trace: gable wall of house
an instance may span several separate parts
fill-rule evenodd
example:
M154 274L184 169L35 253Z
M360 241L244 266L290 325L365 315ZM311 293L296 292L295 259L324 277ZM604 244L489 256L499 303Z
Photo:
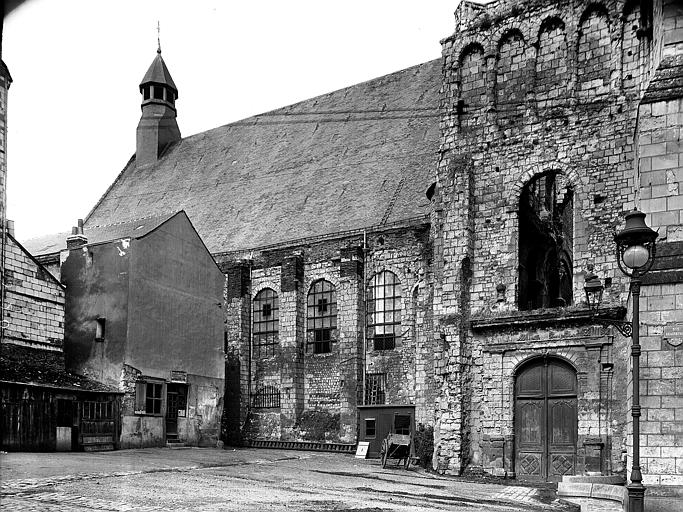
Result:
M11 237L9 235L5 255L4 282L5 286L4 317L6 324L3 341L62 352L64 333L64 315L65 293L63 287Z

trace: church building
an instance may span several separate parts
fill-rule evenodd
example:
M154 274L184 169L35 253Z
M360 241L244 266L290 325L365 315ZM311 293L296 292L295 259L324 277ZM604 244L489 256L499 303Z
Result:
M444 34L441 58L302 102L183 138L176 120L179 91L159 53L141 83L142 115L138 128L136 153L85 219L85 229L184 210L226 277L224 300L226 378L224 440L261 446L346 448L366 439L375 456L386 433L433 432L432 468L444 473L481 472L527 480L556 481L571 475L632 475L634 417L639 417L640 463L645 486L683 487L683 117L683 9L677 0L528 1L499 0L483 5L464 0L456 8L454 34ZM624 228L624 215L638 209L657 233L653 267L642 279L638 350L629 332L615 328L635 315L628 277L620 271L614 234ZM590 310L584 284L602 282L602 302ZM634 406L632 356L639 352L640 402Z

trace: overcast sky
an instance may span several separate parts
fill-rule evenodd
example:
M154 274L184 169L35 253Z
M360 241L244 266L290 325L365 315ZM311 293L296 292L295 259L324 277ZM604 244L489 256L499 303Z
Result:
M440 57L440 40L453 32L456 0L358 0L332 1L316 0L208 1L142 0L28 0L4 21L3 57L14 80L9 93L8 126L8 218L15 220L17 237L22 240L39 235L70 230L78 218L84 218L135 151L135 133L140 114L139 82L154 58L157 45L157 19L160 23L162 54L178 88L178 123L183 137Z

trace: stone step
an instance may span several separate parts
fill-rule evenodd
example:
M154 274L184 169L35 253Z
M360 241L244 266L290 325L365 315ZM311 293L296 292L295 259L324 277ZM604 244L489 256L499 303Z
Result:
M625 485L625 481L623 476L615 475L596 475L592 476L588 475L570 475L568 476L563 476L562 482L575 483L591 483L615 485Z
M558 483L557 495L561 497L571 497L592 498L612 501L619 505L622 510L625 510L628 504L628 490L622 485L616 485L599 483L581 482L568 482L564 481Z

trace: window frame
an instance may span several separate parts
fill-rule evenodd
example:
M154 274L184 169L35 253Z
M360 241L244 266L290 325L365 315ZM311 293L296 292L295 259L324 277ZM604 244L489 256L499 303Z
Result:
M375 417L371 417L367 418L364 418L364 438L367 439L376 439L377 431L377 422ZM368 432L368 422L369 422L372 421L373 423L373 433L371 436Z
M252 348L254 356L258 358L265 358L274 356L279 342L279 298L277 292L271 288L263 288L254 297L252 301Z
M278 387L271 384L264 384L258 388L252 400L252 407L255 409L279 409L281 406L281 393Z
M392 428L392 432L396 434L403 435L410 435L412 428L412 415L398 412L394 413ZM407 427L401 427L401 432L397 431L400 429L397 426L397 418L407 418ZM404 431L407 430L407 432Z
M166 399L166 382L162 380L146 378L136 381L135 409L134 413L137 415L154 416L156 417L165 415ZM148 386L159 386L159 396L149 396L148 391ZM155 407L152 405L151 411L147 410L150 399L152 404L158 403L159 407L159 412L154 412Z
M364 405L386 405L387 378L387 373L365 373L365 388ZM374 380L378 385L378 395L375 401L370 400L371 396L370 389L371 391L371 384Z
M336 291L335 285L326 279L318 279L311 284L307 298L307 351L316 354L332 353L332 343L336 341L337 331L337 315L338 311Z
M385 269L373 275L367 287L367 309L366 320L367 340L371 342L374 351L394 350L402 337L401 327L402 321L403 299L401 292L401 282L395 273ZM378 309L377 305L381 305L381 309ZM387 329L391 330L387 334Z

